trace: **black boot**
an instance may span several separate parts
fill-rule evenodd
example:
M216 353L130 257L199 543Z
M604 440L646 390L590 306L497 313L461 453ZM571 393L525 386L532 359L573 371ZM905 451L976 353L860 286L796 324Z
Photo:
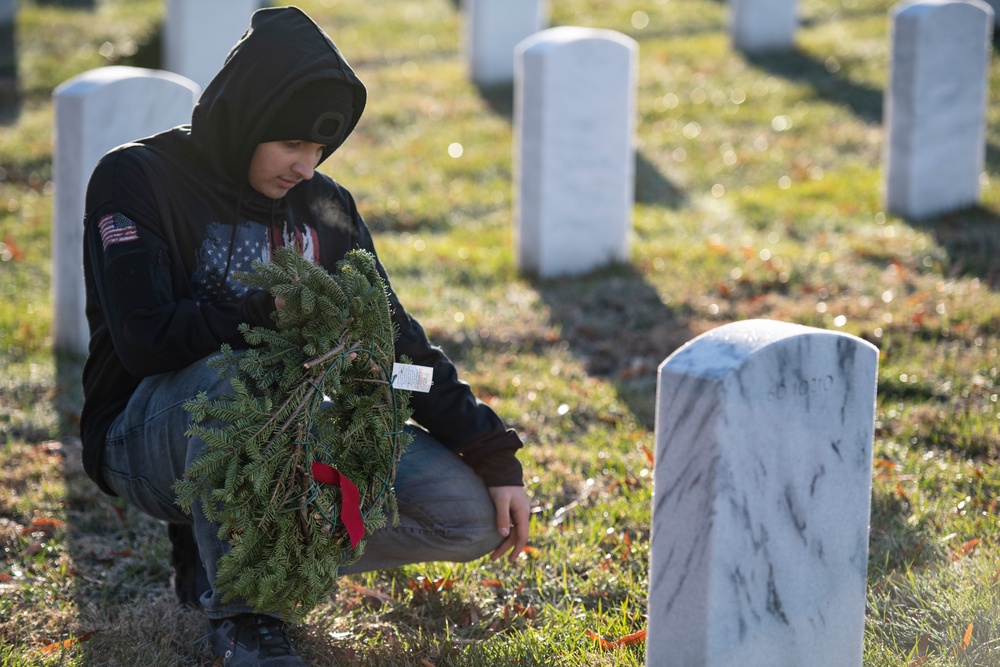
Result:
M210 589L206 571L202 563L191 525L169 523L167 526L169 538L172 546L171 555L171 562L173 570L172 583L180 605L198 609L202 608L199 601L202 594Z

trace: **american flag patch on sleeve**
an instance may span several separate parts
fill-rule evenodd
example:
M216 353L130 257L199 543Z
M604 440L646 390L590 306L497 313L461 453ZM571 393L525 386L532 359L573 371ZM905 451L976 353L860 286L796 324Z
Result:
M100 219L98 225L104 250L112 245L122 243L138 240L137 228L134 222L125 216L119 213L115 213L106 215Z

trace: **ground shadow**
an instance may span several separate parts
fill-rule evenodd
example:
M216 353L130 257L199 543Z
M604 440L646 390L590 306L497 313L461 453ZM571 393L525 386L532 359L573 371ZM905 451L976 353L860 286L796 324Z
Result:
M0 94L0 127L13 127L20 119L23 107L23 101L19 95L15 94L11 94L6 96Z
M35 4L42 6L49 6L66 8L89 9L94 9L96 5L96 0L35 0Z
M662 207L677 210L686 205L688 199L686 193L662 173L659 167L641 152L637 151L635 166L635 203Z
M434 332L434 342L441 345L448 355L459 364L473 363L473 357L480 355L484 347L516 351L520 355L545 355L555 346L564 345L578 358L589 375L603 379L613 386L618 397L629 409L643 427L652 430L655 422L655 393L658 365L675 350L696 335L684 317L663 303L657 291L632 266L617 264L605 269L579 276L534 281L535 288L549 310L553 327L562 333L559 341L543 335L502 340L486 339L450 332Z
M664 304L657 290L631 265L616 266L584 276L542 281L538 284L539 294L549 307L552 319L559 327L572 352L581 360L589 374L606 379L614 386L619 397L630 409L640 424L651 431L655 426L655 393L658 365L675 350L696 335L683 315Z
M587 275L539 281L537 287L539 294L550 310L552 320L576 357L580 359L589 374L610 381L618 395L645 428L654 429L656 375L659 364L676 349L696 335L682 315L663 303L657 290L631 265L616 265Z
M507 120L508 124L513 124L514 102L514 83L507 83L505 84L494 84L490 85L474 84L481 98L493 113Z
M802 83L811 86L821 97L850 108L859 118L872 123L881 123L883 113L883 91L867 86L851 82L829 71L825 63L808 54L796 49L787 51L747 54L747 61L754 66L786 79Z
M977 278L994 290L1000 289L1000 264L996 261L1000 253L1000 213L978 205L969 208L924 219L904 218L905 222L914 228L930 233L947 254L946 274L952 277L972 277Z
M912 513L909 502L897 493L883 490L876 486L873 490L869 536L869 582L876 585L882 582L889 573L896 571L905 571L937 561L942 557L940 546L924 547L928 542L918 527L908 520Z
M72 593L84 627L72 631L95 631L107 636L105 641L93 641L90 646L95 655L120 652L113 639L118 632L118 643L130 636L119 623L109 624L104 619L120 614L127 616L134 610L140 615L127 621L133 637L137 632L154 635L159 631L155 614L159 611L177 616L183 612L174 602L170 587L170 571L166 533L161 524L126 506L123 500L104 494L84 472L79 427L83 401L82 382L83 359L75 355L56 353L55 358L55 387L49 397L58 421L58 445L52 448L62 459L62 475L65 485L65 495L62 503L66 521L65 545L74 571ZM137 647L135 660L144 661L149 647ZM150 599L160 599L154 612L147 611Z

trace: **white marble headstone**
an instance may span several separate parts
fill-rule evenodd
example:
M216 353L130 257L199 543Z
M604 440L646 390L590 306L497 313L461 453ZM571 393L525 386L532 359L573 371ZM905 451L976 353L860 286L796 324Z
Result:
M886 206L892 212L915 218L923 218L976 204L979 200L980 178L984 168L987 90L994 12L983 0L944 0L895 5L891 13L892 43L889 83L885 90L884 123L886 130L885 150Z
M865 610L873 435L878 353L875 347L855 336L769 320L753 320L724 325L694 339L660 364L657 393L655 472L648 613L647 666L655 667L861 667Z
M798 0L728 0L729 35L734 48L746 52L756 52L789 50L793 48L796 31L798 27Z
M166 0L166 7L163 31L163 69L183 75L204 88L221 68L229 52L248 28L251 15L262 6L261 0Z
M520 270L543 277L584 273L616 261L628 261L635 182L635 132L638 44L629 37L615 31L561 26L539 32L517 45L514 111L515 156L514 163L516 256Z
M53 92L55 112L53 254L54 340L57 349L78 354L86 353L89 335L85 312L85 291L83 279L83 223L86 186L95 165L102 155L116 146L190 121L192 111L200 90L194 82L173 73L132 67L114 66L85 72L59 85Z
M994 11L994 25L995 27L999 21L1000 23L1000 0L985 0L990 6Z
M514 79L514 50L516 45L533 34L547 27L549 12L549 0L462 0L461 6L464 23L463 50L471 79L474 83L484 86L510 84Z

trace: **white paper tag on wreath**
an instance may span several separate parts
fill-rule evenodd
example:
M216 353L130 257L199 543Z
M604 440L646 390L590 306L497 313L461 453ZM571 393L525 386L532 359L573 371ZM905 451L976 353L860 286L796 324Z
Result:
M430 367L406 364L394 363L392 372L393 378L392 386L396 389L421 392L425 393L430 391L432 384L433 369Z

